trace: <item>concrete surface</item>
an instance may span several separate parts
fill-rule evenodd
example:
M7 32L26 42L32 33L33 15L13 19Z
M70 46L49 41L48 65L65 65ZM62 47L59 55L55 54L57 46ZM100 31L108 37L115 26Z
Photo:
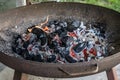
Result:
M63 79L62 77L62 79L58 78L60 79L56 78L47 78L39 77L31 75L28 75L28 80L107 80L106 73L105 72L101 72L103 73L99 73L94 75L84 77L72 78L67 78ZM14 70L8 67L7 67L4 65L0 63L0 80L13 80L13 78ZM117 80L120 80L120 64L115 67L117 71L117 74L119 79Z

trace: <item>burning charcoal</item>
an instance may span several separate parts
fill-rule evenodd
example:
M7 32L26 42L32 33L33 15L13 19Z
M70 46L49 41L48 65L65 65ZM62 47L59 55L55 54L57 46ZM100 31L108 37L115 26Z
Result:
M53 20L51 21L50 21L46 24L50 25L55 24L55 21L57 20Z
M49 46L52 42L54 38L57 34L55 33L50 33L47 38L48 38L48 44Z
M18 38L16 42L17 45L21 47L22 47L23 43L23 40L20 38Z
M50 43L50 48L54 48L58 46L59 45L57 41L52 41L51 45Z
M41 47L41 43L38 41L39 42L35 42L34 45L36 48L40 48Z
M17 54L22 55L23 50L20 48L16 48L16 50L15 50Z
M81 52L86 46L87 44L87 42L85 42L77 44L74 48L73 46L73 50L77 53Z
M63 27L59 26L56 26L55 29L55 31L59 30Z
M48 42L46 37L42 37L40 38L41 46L45 47L47 45L47 41Z
M95 56L97 56L97 52L95 48L91 48L89 52L91 54Z
M46 34L42 29L34 27L34 28L31 29L31 31L32 33L37 35L37 38L44 37L46 37Z
M49 57L48 55L47 62L54 62L56 60L56 56L54 55L50 55Z
M59 53L62 58L65 58L65 55L70 53L66 52L68 51L63 51L59 52Z
M12 46L12 50L18 54L22 55L21 54L22 50L23 41L20 35L13 37L15 38L13 43Z
M64 26L62 27L66 28L67 26L67 22L63 22Z
M68 27L67 26L67 23L65 22L60 22L59 25L60 26L64 28Z
M23 44L23 47L27 49L28 45L30 44L29 41L25 41Z
M69 55L65 55L65 59L70 63L73 63L78 62L74 59Z
M29 42L32 43L36 41L37 40L37 36L35 34L31 33L30 34L29 32L30 36Z
M62 44L63 46L67 46L66 43L69 37L70 36L64 36L66 37L62 37L61 42L62 40Z
M42 30L38 28L33 28L32 31L32 33L36 34L38 39L40 39L41 43L41 46L46 46L48 41L47 42L47 37L46 33Z
M64 31L58 36L63 37L67 35L67 31Z
M28 34L23 34L22 36L22 40L25 41L29 41L30 37L30 35Z
M60 29L55 31L55 33L56 33L61 37L65 36L66 34L67 36L67 31L63 28Z
M43 60L41 55L39 54L35 55L34 55L33 59L34 61L43 62L45 60Z
M54 47L54 52L58 54L59 52L60 54L58 47L56 47L55 49Z
M68 31L71 32L72 32L77 29L80 25L78 21L74 21L76 22L72 21L74 22L68 23L67 28Z
M54 29L56 27L54 26L56 25L52 24L51 23L50 28Z
M13 43L12 48L13 52L17 53L16 50L16 45L14 44Z
M67 54L67 51L65 50L65 47L59 47L57 48L59 50L57 54L59 54L63 58L65 57L65 54ZM65 52L66 52L66 53Z
M15 45L18 39L22 39L21 35L16 35L12 38L14 38L14 43Z
M97 23L93 23L93 26L98 29L99 29L100 33L100 37L101 36L105 38L106 25L105 23L95 22Z
M55 27L57 27L53 24L49 25L50 27L51 34L53 32L55 32Z
M59 24L59 20L54 20L54 24L57 25Z
M62 32L63 32L62 29L59 29L54 32L59 35L59 37Z
M33 26L28 28L28 32L21 35L18 35L15 39L12 46L12 50L16 53L20 55L25 59L30 60L41 62L52 62L56 63L57 62L62 64L67 63L71 63L89 61L94 59L100 59L106 56L110 55L111 50L114 51L106 43L105 37L106 25L106 24L98 22L91 23L90 25L86 27L83 21L73 20L57 20L49 21L49 23L47 18L46 22L40 24L43 26Z
M24 59L30 60L34 60L34 55L32 54L26 54L26 58Z
M22 54L22 56L23 58L28 60L29 58L29 54L28 50L24 50Z

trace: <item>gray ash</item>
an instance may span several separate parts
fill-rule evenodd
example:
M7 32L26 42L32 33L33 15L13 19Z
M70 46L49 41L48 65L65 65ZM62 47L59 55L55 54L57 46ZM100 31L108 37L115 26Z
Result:
M43 23L41 24L43 25L36 25L32 26L27 29L26 33L19 35L18 34L15 38L14 36L14 41L12 44L12 50L17 54L21 56L25 59L35 61L44 62L63 63L73 63L78 62L89 61L93 59L96 60L104 58L108 53L107 52L107 44L105 34L106 28L106 24L98 22L90 23L89 22L89 26L85 26L84 22L76 20L69 21L61 20L52 20L54 21L50 21Z

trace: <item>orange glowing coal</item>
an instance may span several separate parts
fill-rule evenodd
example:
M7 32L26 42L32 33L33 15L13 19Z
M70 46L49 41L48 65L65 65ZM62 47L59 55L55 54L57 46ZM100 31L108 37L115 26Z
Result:
M47 31L49 31L49 29L46 25L42 30L46 32Z
M46 19L45 21L46 22L44 22L33 27L28 29L28 32L32 32L33 28L39 28L46 32L48 32L50 29L46 26L44 25L48 23L49 17L48 15Z

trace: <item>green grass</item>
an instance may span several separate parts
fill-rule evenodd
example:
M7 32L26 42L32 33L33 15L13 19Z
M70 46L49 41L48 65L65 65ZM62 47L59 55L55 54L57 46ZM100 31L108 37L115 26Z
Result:
M16 3L14 2L17 0L0 0L0 12L2 12L6 10L11 9L16 7Z
M92 4L97 5L109 8L117 11L120 12L120 0L60 0L60 2L78 2ZM50 0L32 0L32 2L41 2L48 1Z

